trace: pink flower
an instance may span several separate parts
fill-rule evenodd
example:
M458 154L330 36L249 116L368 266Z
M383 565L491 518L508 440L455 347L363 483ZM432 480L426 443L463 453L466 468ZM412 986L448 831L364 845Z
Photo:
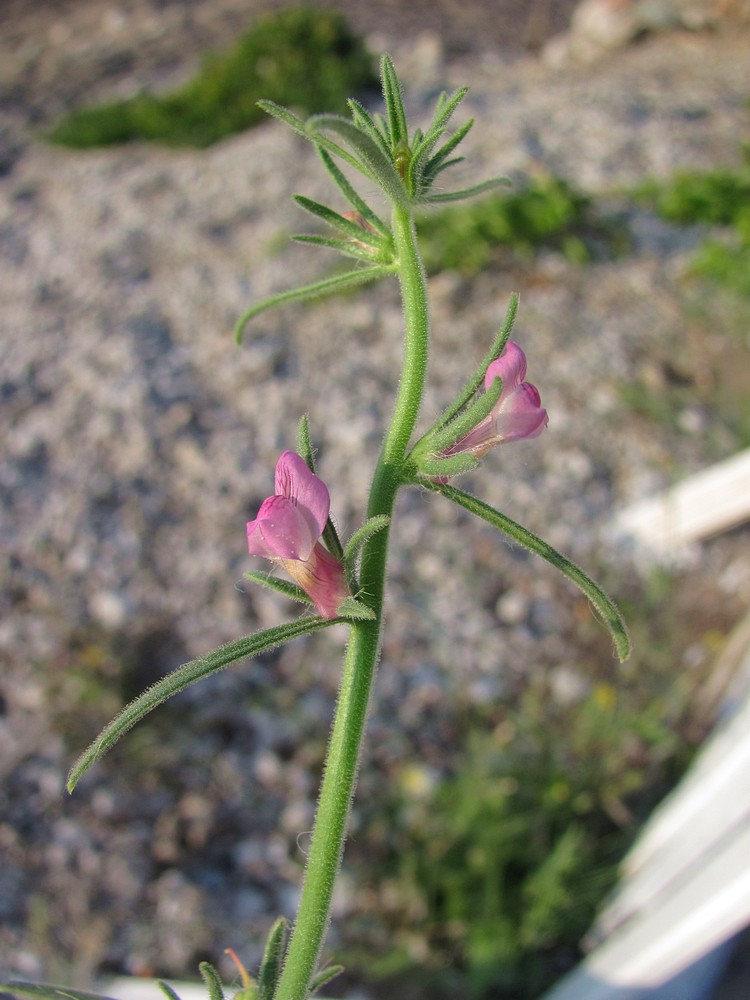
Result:
M248 550L251 555L261 556L280 564L292 578L312 599L319 613L326 618L335 618L340 605L349 595L341 562L328 552L319 541L328 519L330 504L329 492L324 483L312 473L303 459L294 452L284 451L277 464L275 474L275 495L266 499L261 506L256 519L247 523Z
M549 422L547 412L541 405L540 394L534 385L523 381L527 367L525 354L517 343L509 340L502 355L488 366L485 376L485 388L489 389L496 377L500 377L503 383L501 395L490 414L462 438L445 451L446 456L470 451L478 458L483 457L494 445L526 438L534 438L540 435Z

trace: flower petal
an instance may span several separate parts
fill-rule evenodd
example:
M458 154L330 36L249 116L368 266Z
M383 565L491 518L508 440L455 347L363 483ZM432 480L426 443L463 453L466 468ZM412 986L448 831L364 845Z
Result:
M319 543L316 543L308 560L283 560L282 565L295 582L305 590L312 599L318 611L324 618L336 618L338 608L350 594L345 579L343 565Z
M298 560L308 559L318 537L314 532L305 513L292 501L283 496L273 496L264 501L255 520L247 523L248 550L250 554L271 558Z
M541 396L535 386L529 383L521 383L493 414L494 433L497 442L507 442L527 438L534 438L540 435L548 423L547 410L540 406Z
M507 398L523 381L526 373L527 363L525 354L519 345L513 341L509 341L506 345L502 355L490 363L485 374L485 388L489 389L495 378L500 377L503 381L503 387L500 402Z
M275 487L277 495L284 497L296 504L306 515L311 531L317 529L316 540L322 533L327 521L330 509L330 495L323 481L312 473L303 459L296 452L284 451L277 463L275 477Z

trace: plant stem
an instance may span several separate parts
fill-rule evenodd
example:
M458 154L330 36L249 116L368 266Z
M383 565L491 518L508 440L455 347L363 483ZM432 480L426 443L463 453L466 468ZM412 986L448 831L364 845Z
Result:
M318 961L328 923L334 885L341 859L366 722L367 710L380 651L389 528L372 535L363 548L360 575L361 599L375 611L376 620L352 623L338 699L321 786L320 796L296 921L287 952L285 965L275 993L275 1000L305 1000ZM393 215L393 230L405 319L404 363L392 421L385 438L373 479L368 505L368 516L391 515L403 475L402 468L422 400L427 365L429 328L424 271L411 212L395 207Z

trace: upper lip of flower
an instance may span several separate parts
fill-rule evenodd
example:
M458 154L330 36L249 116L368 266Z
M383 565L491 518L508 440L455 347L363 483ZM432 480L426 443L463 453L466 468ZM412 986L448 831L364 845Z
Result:
M327 487L308 467L302 458L294 452L285 451L277 462L275 477L275 495L266 499L260 507L257 518L247 524L248 546L250 554L273 558L307 560L326 525L330 508L330 497Z
M489 389L497 377L502 378L502 389L499 399L488 416L447 450L445 454L456 454L466 451L473 451L479 458L495 444L539 436L548 423L547 411L541 405L541 397L536 387L530 383L524 382L527 366L526 357L520 346L515 341L509 341L502 355L490 363L485 374L485 388Z

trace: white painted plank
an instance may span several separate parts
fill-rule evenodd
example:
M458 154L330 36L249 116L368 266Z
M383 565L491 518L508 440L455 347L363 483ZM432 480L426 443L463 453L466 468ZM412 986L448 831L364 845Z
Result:
M641 501L620 512L613 520L608 529L615 537L633 539L656 554L674 552L750 519L750 448L729 459L691 476L656 497Z
M627 1000L638 995L640 990L657 987L728 939L750 922L750 823L746 823L728 838L721 852L705 859L705 863L689 882L678 886L613 935L570 975L544 996L544 1000Z

